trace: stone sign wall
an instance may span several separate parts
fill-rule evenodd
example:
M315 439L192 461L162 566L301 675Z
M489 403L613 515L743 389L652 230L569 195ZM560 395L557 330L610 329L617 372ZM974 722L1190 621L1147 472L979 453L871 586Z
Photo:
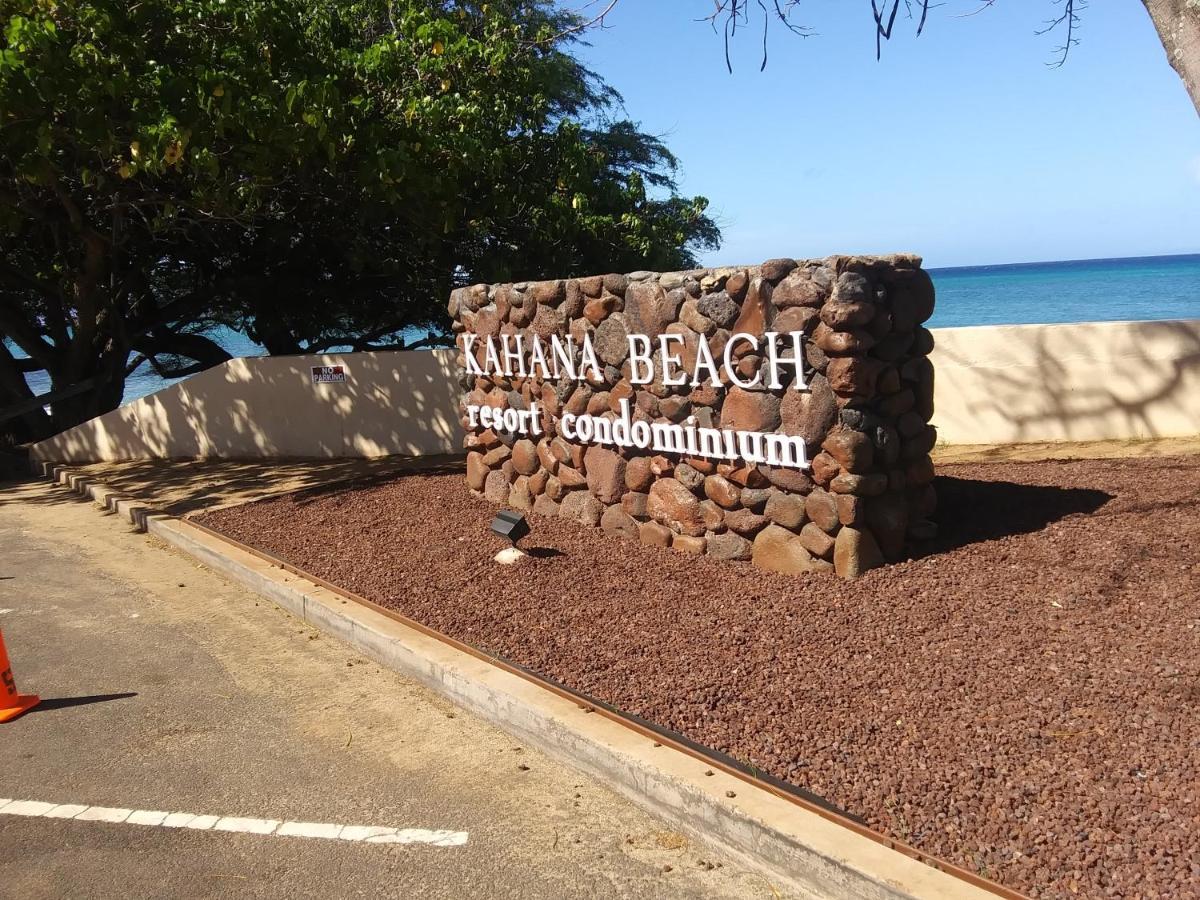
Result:
M571 519L628 539L792 573L834 570L845 578L905 556L911 544L933 536L933 399L932 336L922 325L934 311L934 286L916 256L840 257L806 261L774 259L757 266L660 273L640 272L515 284L477 285L454 290L448 307L458 336L468 487L495 504Z

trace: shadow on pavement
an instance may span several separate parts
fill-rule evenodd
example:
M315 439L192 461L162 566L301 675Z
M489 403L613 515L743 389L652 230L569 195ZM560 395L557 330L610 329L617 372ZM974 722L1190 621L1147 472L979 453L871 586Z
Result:
M38 705L30 709L26 714L30 714L91 704L129 698L137 696L136 692L117 693L72 697L50 698L42 699Z

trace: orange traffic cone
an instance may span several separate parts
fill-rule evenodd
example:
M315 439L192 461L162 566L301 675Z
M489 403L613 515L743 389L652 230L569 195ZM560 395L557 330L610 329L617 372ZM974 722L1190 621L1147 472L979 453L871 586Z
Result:
M3 640L3 633L0 631L0 723L11 721L38 704L41 699L36 695L23 695L18 692Z

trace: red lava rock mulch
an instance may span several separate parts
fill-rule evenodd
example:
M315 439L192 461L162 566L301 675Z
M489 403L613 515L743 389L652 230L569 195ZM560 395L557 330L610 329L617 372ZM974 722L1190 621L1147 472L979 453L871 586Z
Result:
M533 533L523 544L546 551L516 567L498 567L490 558L504 543L486 530L494 508L468 495L461 472L404 476L380 483L311 491L206 514L202 522L464 641L499 654L824 796L879 830L1019 890L1042 896L1200 897L1200 456L1195 458L946 465L938 479L941 536L929 555L845 582L831 576L790 577L626 542L566 521L530 516Z

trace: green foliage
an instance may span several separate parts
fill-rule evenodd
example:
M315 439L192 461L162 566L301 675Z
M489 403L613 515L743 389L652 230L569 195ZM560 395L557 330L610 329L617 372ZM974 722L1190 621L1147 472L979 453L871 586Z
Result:
M694 265L693 250L715 246L720 234L704 212L706 200L676 197L671 176L676 162L662 142L608 116L620 98L568 53L572 18L547 1L380 0L78 0L0 0L0 331L50 374L57 389L94 377L102 387L53 407L58 428L116 404L126 369L141 358L204 351L196 332L218 322L241 328L276 352L387 342L410 327L444 331L443 299L457 282ZM8 353L0 353L0 402L19 394Z

